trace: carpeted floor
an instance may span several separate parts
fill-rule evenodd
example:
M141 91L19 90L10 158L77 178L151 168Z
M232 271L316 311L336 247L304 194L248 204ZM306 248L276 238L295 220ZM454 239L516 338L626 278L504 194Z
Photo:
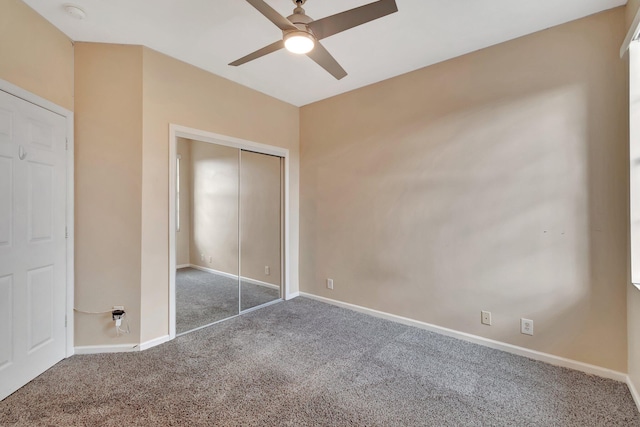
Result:
M306 299L298 298L291 301L279 303L177 338L170 342L143 352L133 353L75 356L60 363L0 403L0 425L41 426L452 426L640 426L640 416L625 384L550 365Z
M272 288L253 284L242 281L241 286L241 308L243 311L278 299L280 298L280 289Z
M176 333L179 334L238 314L238 280L192 268L183 268L176 271ZM242 282L242 309L244 310L279 298L279 290Z

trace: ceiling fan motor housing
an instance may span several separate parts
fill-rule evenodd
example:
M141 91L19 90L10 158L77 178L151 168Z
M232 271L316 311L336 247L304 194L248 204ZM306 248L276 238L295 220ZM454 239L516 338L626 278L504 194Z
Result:
M296 26L299 30L309 35L315 39L315 36L311 30L308 26L314 20L306 15L304 9L299 6L294 9L293 14L287 17L288 20ZM291 33L298 31L292 30L284 30L282 35L286 36Z

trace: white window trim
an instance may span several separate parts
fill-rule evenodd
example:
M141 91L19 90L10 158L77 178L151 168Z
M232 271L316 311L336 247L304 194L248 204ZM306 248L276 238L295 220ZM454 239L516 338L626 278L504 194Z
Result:
M176 183L176 199L175 206L176 224L175 231L180 233L180 224L181 220L180 213L180 176L182 166L181 163L182 158L181 155L176 155L176 171L175 175Z

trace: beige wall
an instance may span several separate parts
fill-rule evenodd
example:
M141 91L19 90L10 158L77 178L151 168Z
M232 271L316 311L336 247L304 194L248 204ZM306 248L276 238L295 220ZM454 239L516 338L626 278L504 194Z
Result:
M279 285L281 272L280 251L280 225L281 203L280 158L251 152L242 151L242 161L239 149L204 142L180 139L178 146L178 153L188 150L190 154L189 170L192 187L190 194L190 258L186 263L208 268L234 275L238 274L239 265L243 266L241 276ZM239 264L239 229L242 246ZM265 274L265 266L270 266L270 275Z
M191 166L190 141L183 138L178 138L176 149L177 153L181 158L180 165L180 194L179 209L180 213L179 226L179 231L176 231L176 264L177 266L190 264L191 204Z
M114 305L126 305L133 334L113 342L112 324L99 317L79 315L76 322L76 345L116 344L130 342L145 342L168 334L168 128L173 123L291 149L291 239L292 266L297 266L298 146L299 130L297 108L142 47L79 43L76 47L75 85L80 94L76 101L76 205L76 300L79 308L90 311L107 309ZM297 291L297 269L292 268L292 291Z
M177 124L289 149L291 161L290 177L291 201L289 212L291 231L288 243L291 251L291 275L290 292L298 291L297 259L298 255L299 119L298 108L161 54L145 48L143 72L144 100L143 150L142 233L142 342L168 334L168 240L168 139L169 123Z
M307 106L301 109L301 290L481 336L625 372L627 365L626 319L627 243L627 205L626 70L617 53L624 34L625 8L618 8L489 48L374 85ZM535 336L519 334L519 318L534 319ZM480 310L493 312L492 327L480 325ZM334 278L334 291L324 288L327 277Z
M634 19L636 14L640 8L640 0L628 0L627 4L625 8L625 28L628 32Z
M640 56L640 42L632 42L627 57L629 68L629 100L630 160L630 182L635 183L630 192L631 209L630 216L632 226L630 235L637 239L638 233L638 219L640 211L637 207L640 202L640 188L638 184L640 180ZM628 339L628 371L629 377L636 390L640 392L640 290L631 284L627 285L627 317ZM633 281L638 282L640 274L640 254L638 250L640 246L636 239L633 243L630 266L633 271ZM628 283L632 282L631 278Z
M73 110L74 49L70 39L20 0L1 0L0 5L0 78L35 94L69 110Z
M261 281L280 286L281 262L281 226L281 171L280 158L252 152L242 151L241 157L240 182L240 230L241 252L241 276ZM269 276L265 272L265 267L269 267L270 271Z
M75 43L75 176L76 180L75 302L77 308L87 311L106 311L117 305L125 305L132 333L115 339L114 325L108 315L88 315L77 312L75 323L75 346L106 344L138 343L140 339L140 301L142 158L142 47L86 43Z
M239 149L197 141L189 141L191 148L191 180L193 184L191 199L191 264L209 268L229 274L238 275L239 265L238 238L239 209L238 201L239 193Z

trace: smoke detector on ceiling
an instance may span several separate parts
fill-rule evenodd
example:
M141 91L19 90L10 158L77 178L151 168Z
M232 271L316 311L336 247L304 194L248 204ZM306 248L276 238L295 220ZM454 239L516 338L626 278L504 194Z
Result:
M64 10L71 16L76 19L81 20L85 18L86 16L86 12L82 9L79 7L75 5L67 4L68 5L64 5Z

